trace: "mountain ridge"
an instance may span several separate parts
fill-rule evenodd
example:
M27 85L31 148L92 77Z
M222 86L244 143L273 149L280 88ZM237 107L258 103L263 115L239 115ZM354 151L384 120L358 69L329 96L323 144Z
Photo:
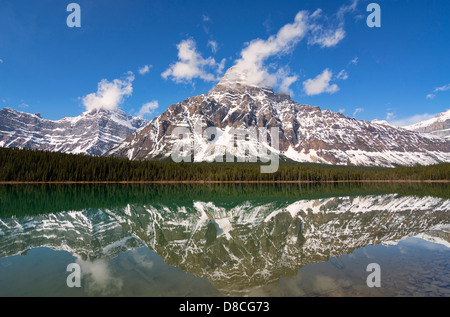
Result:
M340 165L350 165L392 167L396 166L427 165L450 161L450 138L441 137L439 133L431 132L419 124L413 127L396 127L385 122L374 120L370 122L347 117L340 113L293 101L288 94L276 93L269 87L249 84L245 74L239 74L232 66L215 86L206 94L190 97L183 101L172 105L160 115L150 121L127 115L121 110L95 110L83 112L80 116L53 121L42 118L40 114L29 114L9 108L0 109L0 146L33 149L99 156L125 157L131 160L157 159L170 160L179 139L178 127L188 132L189 138L184 145L193 145L184 152L192 151L194 162L224 161L224 156L243 162L251 162L253 158L268 159L268 153L275 154L283 160ZM236 131L243 132L245 140L236 139ZM263 135L264 131L276 134ZM210 135L204 134L208 128ZM436 125L437 118L431 125Z
M356 165L392 167L398 165L426 165L450 161L450 141L437 137L426 135L413 131L384 124L361 121L330 111L292 101L289 95L275 92L270 88L242 84L240 80L229 80L227 73L223 78L209 93L189 98L171 106L159 116L150 121L149 125L140 131L132 134L119 145L105 154L109 156L126 157L132 160L170 158L172 150L179 136L173 134L176 127L188 128L194 141L195 161L214 161L220 153L232 153L239 158L239 153L257 153L256 149L268 146L259 140L247 140L235 147L231 141L230 130L233 128L247 131L251 128L268 129L277 128L279 133L279 154L298 162L314 162L338 165ZM209 140L194 130L196 125L202 129L216 127L214 139ZM244 154L242 160L247 160Z
M76 117L66 117L55 121L42 118L40 114L30 114L12 109L7 107L0 110L0 147L14 147L28 149L35 149L67 153L76 154L85 154L97 156L103 155L107 151L114 146L118 144L131 133L144 127L148 122L147 120L126 115L122 110L111 111L102 109L98 110L86 111Z
M438 114L432 118L427 120L421 121L415 124L403 127L406 129L423 133L425 133L436 136L444 137L450 140L450 109Z

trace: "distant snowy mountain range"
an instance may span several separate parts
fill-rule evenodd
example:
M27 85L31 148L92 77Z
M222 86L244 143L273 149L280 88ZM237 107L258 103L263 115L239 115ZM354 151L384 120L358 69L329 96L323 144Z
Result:
M126 115L123 111L96 110L85 112L77 117L53 121L44 119L38 114L33 115L7 108L0 110L0 146L37 149L70 153L82 153L90 155L103 155L128 158L132 160L153 159L169 159L175 143L178 137L173 132L176 127L186 127L195 138L195 161L212 161L217 153L231 153L235 156L244 155L262 147L269 148L268 143L250 137L243 142L236 142L231 134L232 128L247 130L253 128L278 129L279 145L277 152L282 158L300 162L313 162L341 165L386 166L422 164L426 165L450 161L450 109L432 119L404 128L393 126L384 121L360 121L342 114L294 102L287 94L275 94L271 88L254 86L245 84L245 73L238 76L232 67L217 85L207 94L189 98L171 106L163 113L150 121ZM208 139L195 130L196 125L202 128L216 127L214 138Z
M444 137L448 139L450 138L450 108L444 112L439 114L432 118L409 126L403 127L406 129L419 132L426 133L436 136Z
M18 111L8 108L3 108L0 112L0 147L13 147L29 149L35 149L76 154L80 153L85 154L98 156L102 155L111 148L121 143L128 135L139 130L148 124L147 120L126 115L124 111L118 110L114 111L102 110L87 111L76 117L69 118L65 118L55 121L43 119L39 114L30 114Z

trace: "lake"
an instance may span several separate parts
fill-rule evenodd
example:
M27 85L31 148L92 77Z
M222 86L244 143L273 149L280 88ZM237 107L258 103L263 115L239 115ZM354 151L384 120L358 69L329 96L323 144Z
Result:
M151 296L174 297L251 296L255 297L320 296L450 296L450 184L441 183L330 183L326 184L32 184L0 185L0 296ZM74 263L79 267L80 287L69 287L67 281L71 273L67 266ZM369 287L367 281L375 272L381 287ZM367 269L373 262L380 268L377 272Z

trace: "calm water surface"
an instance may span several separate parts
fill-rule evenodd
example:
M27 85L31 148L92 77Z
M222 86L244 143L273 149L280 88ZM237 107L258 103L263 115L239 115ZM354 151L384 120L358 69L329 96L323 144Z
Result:
M338 184L314 185L308 184L146 185L140 184L92 185L0 185L0 296L388 296L450 296L450 186L446 184ZM70 288L65 281L70 273L66 270L69 263L77 263L81 269L81 288ZM381 269L381 287L368 288L366 280L370 273L366 270L369 263L378 263Z

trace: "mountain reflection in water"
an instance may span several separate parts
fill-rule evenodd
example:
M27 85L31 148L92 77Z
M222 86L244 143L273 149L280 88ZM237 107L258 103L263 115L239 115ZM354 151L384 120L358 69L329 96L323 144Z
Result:
M107 279L109 283L120 283L107 274L107 263L124 252L145 247L157 253L167 265L176 267L191 275L208 279L222 295L246 295L250 290L279 282L282 278L296 276L300 268L313 264L328 261L339 268L340 264L338 258L370 245L392 245L408 237L416 237L450 246L450 199L446 196L448 185L337 184L325 185L229 185L5 185L0 188L1 199L0 228L0 259L20 254L24 255L30 250L41 247L66 251L77 258L83 269L94 277Z

